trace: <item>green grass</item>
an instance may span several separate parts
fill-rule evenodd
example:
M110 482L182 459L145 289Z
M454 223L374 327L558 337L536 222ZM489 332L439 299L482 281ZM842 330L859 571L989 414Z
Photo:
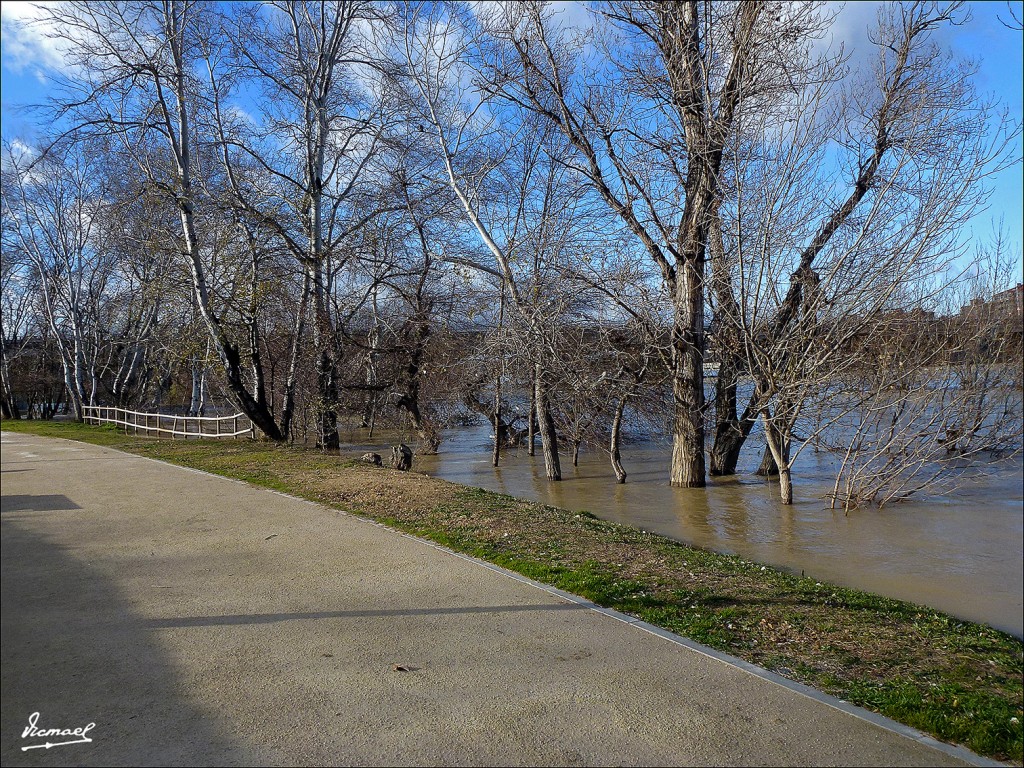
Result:
M983 755L1020 762L1022 758L1024 644L1010 635L924 607L805 578L736 557L707 551L594 517L418 475L373 468L353 459L252 441L155 441L127 436L113 428L49 422L3 422L3 429L81 440L224 475L359 514L629 614L880 713L949 742L962 744Z

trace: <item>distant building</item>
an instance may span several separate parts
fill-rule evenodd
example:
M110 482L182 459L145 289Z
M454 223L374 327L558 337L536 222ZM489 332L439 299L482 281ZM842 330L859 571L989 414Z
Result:
M1006 317L1017 318L1024 316L1024 284L1019 283L1014 287L995 294L991 301L994 310L1000 314L1005 314Z
M1014 287L994 294L991 299L987 300L980 298L975 298L961 309L961 315L969 315L978 316L983 314L993 317L1015 320L1020 320L1024 315L1024 284L1019 283Z

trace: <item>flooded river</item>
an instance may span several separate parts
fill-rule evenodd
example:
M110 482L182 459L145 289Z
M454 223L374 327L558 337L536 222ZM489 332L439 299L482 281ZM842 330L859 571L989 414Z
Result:
M830 582L923 604L1018 635L1024 635L1024 497L1021 461L980 483L961 489L949 498L923 498L878 509L831 510L821 498L830 486L829 469L822 457L806 452L795 467L795 502L790 508L777 503L777 486L750 475L717 481L706 489L673 489L667 485L669 446L647 443L623 447L623 463L629 475L626 485L616 484L605 451L582 452L578 469L563 455L563 481L547 482L539 449L533 458L524 450L504 452L499 469L490 465L490 430L484 426L448 432L437 456L417 456L413 468L445 479L577 511L584 511L709 549L735 554ZM349 433L349 440L384 452L385 442L361 440ZM760 458L751 450L748 461Z

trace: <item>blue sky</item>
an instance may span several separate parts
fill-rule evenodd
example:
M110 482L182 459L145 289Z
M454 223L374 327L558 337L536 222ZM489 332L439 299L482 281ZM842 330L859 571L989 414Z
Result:
M61 65L59 49L39 29L27 28L21 23L33 16L32 2L6 0L0 4L2 24L2 48L0 52L0 123L4 139L31 139L34 132L32 116L20 108L45 99L48 89L47 73ZM1014 121L1022 122L1024 82L1024 34L1001 23L999 18L1010 21L1011 16L1006 2L971 2L969 7L972 18L969 22L944 33L944 41L960 54L978 60L979 68L976 82L981 92L995 95L1009 110ZM1019 253L1024 245L1024 177L1018 164L997 176L989 209L972 222L973 237L987 239L995 222L1002 218L1012 247ZM869 53L865 29L874 17L876 2L845 3L834 27L835 41L843 41L855 64L859 56ZM586 13L579 4L561 2L566 24L582 23ZM1012 2L1018 18L1024 17L1023 2ZM1019 138L1014 152L1020 158L1021 144Z

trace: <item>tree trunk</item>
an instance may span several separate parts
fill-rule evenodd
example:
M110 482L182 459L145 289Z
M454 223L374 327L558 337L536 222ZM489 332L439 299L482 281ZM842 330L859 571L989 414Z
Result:
M307 271L304 277L302 292L293 330L292 342L290 347L289 364L283 399L281 417L281 432L284 439L292 438L292 422L294 415L295 391L298 375L298 364L301 351L301 343L304 333L308 309L308 302L310 291L310 279Z
M392 450L391 465L394 468L403 471L411 470L413 459L413 453L411 449L403 443L398 446L393 446Z
M204 366L201 373L199 384L199 398L198 407L195 415L200 416L204 416L207 403L206 401L207 387L206 381L207 373L207 368Z
M703 359L701 340L703 335L703 295L697 270L691 267L685 267L686 278L678 278L676 316L673 332L673 367L674 427L670 485L677 487L705 487Z
M779 466L774 457L770 448L766 445L763 451L761 461L755 474L759 476L768 477L777 477L780 473Z
M337 399L335 372L332 356L322 348L317 351L315 361L315 370L317 385L317 398L314 405L315 411L314 415L316 431L316 447L324 451L337 450L340 446L340 439L338 434L337 417L334 407Z
M715 476L731 475L735 473L744 439L737 411L737 368L734 356L726 350L720 350L720 360L718 377L716 381L715 406L716 428L714 441L710 454L710 475Z
M81 329L81 320L75 319L73 326L74 348L74 367L73 371L75 391L74 396L75 420L81 422L84 414L83 407L87 402L84 383L86 374L85 353L85 343Z
M368 432L368 437L372 439L375 429L375 424L377 408L377 393L371 393L371 404L368 425L367 424Z
M792 505L793 501L793 493L790 468L788 466L779 471L780 485L780 490L781 500L784 505Z
M612 467L618 483L625 483L627 475L622 466L620 455L620 442L621 428L626 401L626 397L621 397L615 409L613 421L611 429L610 446L610 455Z
M424 416L419 403L419 395L422 364L431 330L429 322L421 316L415 323L412 331L411 348L400 383L405 388L394 405L407 411L411 425L421 439L421 453L436 453L441 441L439 431L429 418Z
M20 415L17 403L17 399L12 385L10 373L10 359L8 353L7 337L1 319L0 322L0 413L4 418L19 419Z
M199 415L199 411L201 398L201 387L202 389L200 367L198 362L194 361L191 367L191 391L188 415L193 416Z
M532 457L535 455L535 449L537 425L536 412L536 387L531 387L527 429L528 451L528 455Z
M791 441L789 437L783 430L772 423L767 411L762 411L762 422L764 426L767 446L767 452L771 454L780 480L780 492L781 500L784 505L791 505L793 501L793 493L790 461L789 463Z
M3 418L8 418L16 420L20 418L20 414L17 404L17 399L12 387L9 370L9 363L5 354L0 353L0 408Z
M492 422L494 431L494 441L492 453L492 465L498 468L500 461L500 456L501 444L503 436L503 425L501 419L501 375L495 376L495 392L493 414Z
M315 263L311 268L310 280L312 292L314 320L313 328L314 346L314 364L317 386L317 397L314 407L314 417L316 432L316 447L323 451L336 450L340 448L340 443L335 408L338 401L336 366L333 351L333 327L330 319L323 276L319 263Z
M560 460L558 455L557 434L553 418L551 413L547 390L539 370L535 370L535 397L538 414L539 427L546 473L548 479L557 481L561 480Z
M713 213L710 219L708 244L711 261L711 278L713 293L716 300L716 313L713 320L716 329L719 370L715 385L715 408L716 430L710 457L710 475L723 476L735 474L742 447L756 420L756 414L751 414L748 407L741 420L737 412L737 396L738 380L742 364L741 323L742 313L733 290L729 265L727 261L719 211L720 200L716 200Z
M246 387L241 374L241 359L238 347L231 342L213 308L196 230L192 188L191 131L187 106L190 102L186 84L185 39L180 22L183 15L182 9L175 3L169 6L167 33L170 53L173 63L173 88L177 107L174 115L165 114L167 132L175 162L175 174L180 187L175 197L182 226L185 253L189 261L195 299L225 371L226 383L235 403L268 438L281 443L284 438L272 415L264 405L257 402Z
M75 385L73 366L67 361L63 361L65 386L73 412L75 421L82 421L83 411L83 405L80 394ZM43 418L49 418L48 414Z
M772 477L780 476L780 467L789 465L791 442L775 425L767 425L766 430L766 445L762 457L761 464L756 472L757 476ZM778 450L782 457L781 463L776 459L773 445L778 446ZM769 442L767 432L770 428L772 441Z

